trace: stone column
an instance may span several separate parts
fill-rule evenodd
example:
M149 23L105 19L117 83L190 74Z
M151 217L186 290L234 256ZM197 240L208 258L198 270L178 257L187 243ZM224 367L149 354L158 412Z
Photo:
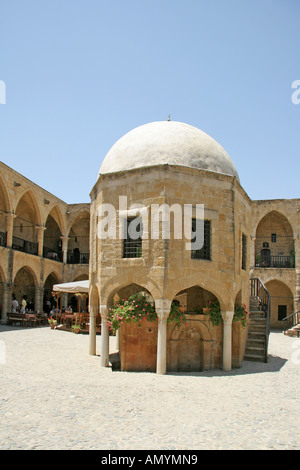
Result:
M38 237L37 235L38 241L38 256L43 256L43 252L44 238L44 232L46 229L46 227L42 226L37 226L35 227L38 232Z
M167 299L157 299L155 302L155 306L158 318L158 327L157 350L157 359L156 374L166 374L167 352L167 319L169 315L171 307L171 302Z
M226 371L230 371L232 368L232 323L234 312L232 311L225 311L227 312L222 312L223 326L223 370Z
M6 213L7 221L6 225L7 237L6 245L9 249L10 248L12 247L13 233L13 226L14 220L16 216L14 213L8 213L7 215Z
M296 281L296 290L294 300L294 310L295 312L300 310L300 241L297 237L294 240L295 261Z
M7 321L7 313L10 313L12 309L12 285L10 284L5 283L3 284L2 301L2 316L1 323L6 325Z
M96 323L97 311L97 307L93 306L90 305L89 310L89 354L92 355L96 355Z
M68 247L68 243L69 237L67 236L61 236L62 244L63 259L63 263L67 264L67 257Z
M100 305L101 323L101 332L100 353L100 366L103 367L108 367L109 363L109 329L106 320L107 320L106 315L107 317L107 306L105 305Z
M43 297L44 291L43 287L37 286L35 288L35 295L34 308L35 312L42 312L43 310Z

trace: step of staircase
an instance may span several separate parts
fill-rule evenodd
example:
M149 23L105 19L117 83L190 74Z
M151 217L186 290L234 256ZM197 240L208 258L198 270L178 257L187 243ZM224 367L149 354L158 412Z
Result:
M292 336L300 337L300 325L297 325L293 327L286 331L285 330L285 335Z
M252 351L250 352L246 352L244 358L245 361L261 362L265 362L265 354L263 351L263 355L261 352L257 353L256 351Z
M249 314L248 335L245 352L244 359L248 361L265 362L265 348L266 340L265 336L266 330L266 320L264 311L261 308L260 303L258 299L252 297L250 300Z

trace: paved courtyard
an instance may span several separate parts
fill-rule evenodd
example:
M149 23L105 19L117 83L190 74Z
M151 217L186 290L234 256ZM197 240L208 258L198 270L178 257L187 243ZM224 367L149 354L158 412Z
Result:
M199 373L158 375L151 373L134 373L114 372L109 368L103 369L99 367L99 357L88 355L88 336L53 330L48 327L27 328L0 326L0 449L46 450L51 449L154 450L277 449L300 450L300 444L300 386L300 339L285 336L280 332L272 332L270 338L270 359L268 364L244 362L242 368L225 373L221 370ZM115 338L111 336L111 352L115 351ZM97 335L97 354L99 354L101 337Z

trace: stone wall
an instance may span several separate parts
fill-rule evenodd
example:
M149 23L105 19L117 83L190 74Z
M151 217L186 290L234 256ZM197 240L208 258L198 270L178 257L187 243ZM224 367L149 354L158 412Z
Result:
M222 325L213 327L207 315L188 315L186 317L188 323L180 328L170 322L167 331L167 372L194 372L222 368L222 348L223 338ZM120 333L120 358L122 371L143 371L156 372L158 322L142 320L141 327L132 322L121 325ZM244 356L247 334L247 327L243 328L240 323L233 323L232 330L232 367L240 367Z

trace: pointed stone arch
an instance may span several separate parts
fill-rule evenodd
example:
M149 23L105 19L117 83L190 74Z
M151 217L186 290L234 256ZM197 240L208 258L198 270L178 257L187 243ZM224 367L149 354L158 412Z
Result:
M50 313L51 307L51 306L55 305L55 302L54 302L52 297L53 285L61 283L61 277L57 272L53 271L51 271L47 276L44 281L43 288L43 308L46 313Z
M271 328L277 328L281 329L283 326L282 318L291 314L294 313L294 296L292 291L286 283L279 279L273 278L265 282L265 285L269 292L271 300L270 319L270 324Z
M35 302L36 294L36 289L38 285L38 282L35 271L29 266L27 265L21 267L16 273L13 280L13 293L18 301L20 306L22 297L25 296L27 301L31 301Z
M127 273L120 274L109 279L102 287L100 293L101 304L107 305L112 294L125 287L131 285L137 285L149 292L152 297L154 301L162 297L161 292L159 288L155 282L149 278L146 277L141 280L141 276L136 273L136 271L131 271L130 273L126 272Z
M3 211L6 213L8 213L12 211L12 203L10 198L9 193L6 187L4 182L5 180L1 173L0 174L0 209L1 213Z
M226 310L228 306L233 304L232 300L230 297L230 293L226 287L226 286L221 283L217 280L210 278L205 279L203 276L200 280L198 276L200 275L196 274L187 278L181 278L170 284L165 293L165 297L173 300L178 293L197 286L211 293L219 302L222 310Z
M33 254L38 254L38 233L37 228L42 226L42 219L36 196L32 190L27 190L19 199L15 211L15 217L13 223L13 248L18 250L27 252Z
M26 190L19 198L16 204L15 209L15 214L18 215L18 209L20 212L20 206L23 200L28 206L30 210L31 208L32 222L33 220L36 225L42 226L43 222L43 220L38 202L38 198L33 190L29 189L31 190Z
M50 259L54 254L54 259L59 259L57 260L63 261L62 248L62 241L63 229L64 225L62 215L59 206L54 206L47 216L45 223L45 228L43 240L43 256Z
M255 228L255 232L256 234L259 227L259 226L264 220L270 216L272 216L284 219L288 224L292 233L294 232L292 221L290 221L288 216L283 212L279 210L276 209L272 210L268 210L266 209L263 214L261 214L256 222Z
M67 234L68 238L68 256L70 264L87 264L89 258L90 236L90 212L86 209L82 209L76 215L72 217L68 224Z
M294 232L291 224L288 218L283 214L275 210L272 210L264 215L260 220L256 227L255 238L255 265L263 267L295 267L294 242Z
M46 227L46 223L49 216L51 216L54 220L59 228L61 234L65 234L66 230L66 222L63 216L61 209L59 205L54 205L51 210L47 213L44 226L45 225Z

